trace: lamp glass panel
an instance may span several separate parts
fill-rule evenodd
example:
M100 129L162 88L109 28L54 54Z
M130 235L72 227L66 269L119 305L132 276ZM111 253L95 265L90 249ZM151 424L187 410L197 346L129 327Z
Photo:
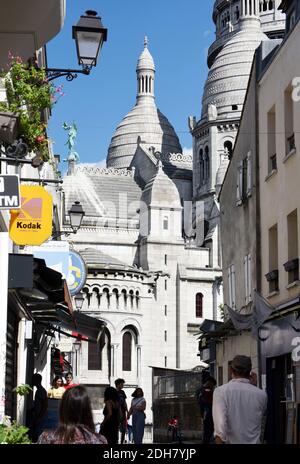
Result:
M103 39L103 34L101 33L93 32L93 33L85 31L77 31L77 38L79 58L82 64L87 65L92 65L96 62L99 51L100 46L102 45Z
M78 229L80 226L82 221L83 215L81 214L75 213L71 213L70 215L70 219L71 227L75 229Z

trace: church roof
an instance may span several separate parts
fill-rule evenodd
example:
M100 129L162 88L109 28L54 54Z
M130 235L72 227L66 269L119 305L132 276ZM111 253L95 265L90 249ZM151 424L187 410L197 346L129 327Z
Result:
M95 265L100 266L107 267L115 269L136 269L126 264L119 260L104 253L100 249L92 248L87 248L79 251L88 267L91 267L91 265Z
M119 170L102 168L95 166L78 165L73 175L69 175L64 178L63 188L65 192L65 201L66 205L65 210L67 211L75 201L79 200L85 212L84 222L90 222L91 218L99 220L102 218L111 218L129 220L137 219L137 214L135 209L129 206L136 203L138 209L141 194L141 190L134 180L134 172L127 170Z
M165 207L169 209L181 209L181 202L179 193L173 181L163 172L161 160L160 162L159 160L156 174L147 184L144 189L142 194L141 201L148 206L156 206L161 208Z

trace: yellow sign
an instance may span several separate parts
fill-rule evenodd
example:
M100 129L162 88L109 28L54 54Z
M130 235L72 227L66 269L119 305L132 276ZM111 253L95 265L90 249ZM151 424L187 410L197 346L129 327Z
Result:
M21 206L20 210L11 211L10 228L10 237L16 245L40 245L48 239L52 233L52 196L41 186L37 186L21 185L20 189L21 201Z

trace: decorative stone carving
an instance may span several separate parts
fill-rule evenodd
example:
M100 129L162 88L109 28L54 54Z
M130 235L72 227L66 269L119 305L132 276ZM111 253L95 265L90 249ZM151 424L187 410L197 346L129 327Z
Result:
M83 165L81 166L79 165L76 169L75 173L83 173L91 175L98 175L117 176L134 177L134 169L129 169L105 168L94 166L87 166Z

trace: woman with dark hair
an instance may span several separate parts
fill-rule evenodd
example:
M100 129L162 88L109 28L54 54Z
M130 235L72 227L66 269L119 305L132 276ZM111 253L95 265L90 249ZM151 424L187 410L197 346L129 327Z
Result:
M118 393L116 389L112 387L106 387L104 394L104 402L105 406L103 411L104 419L101 425L101 433L106 437L108 444L114 445L118 443L118 432L120 424L121 416L121 412Z
M141 444L143 439L145 423L145 417L146 402L144 396L143 390L138 387L132 394L133 399L132 400L131 407L128 414L128 420L132 414L132 420L133 438L135 444Z
M65 391L60 404L59 415L59 425L57 429L45 431L41 434L38 440L38 444L107 444L105 437L95 433L95 429L90 400L87 391L83 386L78 385Z
M60 375L56 375L53 380L52 382L52 386L48 391L47 396L48 394L48 398L61 399L65 391L64 387L63 386L63 379Z

